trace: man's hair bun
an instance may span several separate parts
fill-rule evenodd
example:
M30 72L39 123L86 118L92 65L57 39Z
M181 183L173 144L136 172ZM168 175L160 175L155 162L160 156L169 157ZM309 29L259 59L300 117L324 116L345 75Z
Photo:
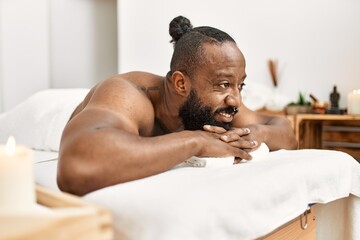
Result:
M185 17L181 16L178 16L171 21L169 25L169 33L172 38L173 39L169 42L173 42L175 43L186 33L190 31L193 27L190 21L190 20Z

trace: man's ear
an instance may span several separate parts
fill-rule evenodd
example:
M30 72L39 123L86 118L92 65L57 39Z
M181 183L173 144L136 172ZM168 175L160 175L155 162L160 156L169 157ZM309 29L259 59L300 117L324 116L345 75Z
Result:
M179 71L175 71L172 75L171 77L173 86L176 92L180 95L186 97L189 95L191 87L191 83L189 77L186 76L186 75Z

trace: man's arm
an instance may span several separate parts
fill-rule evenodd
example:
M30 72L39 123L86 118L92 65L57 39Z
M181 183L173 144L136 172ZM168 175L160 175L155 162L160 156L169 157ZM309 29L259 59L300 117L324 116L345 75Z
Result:
M149 130L147 125L149 121L154 121L154 112L146 110L153 107L147 98L142 94L125 84L108 84L108 86L102 86L97 89L85 108L71 119L65 128L62 137L59 156L58 173L58 184L61 190L80 195L111 185L146 177L163 172L192 156L216 156L220 157L229 156L236 156L240 158L248 159L252 157L236 145L231 145L220 140L218 134L201 131L185 131L153 137L141 133Z
M251 124L245 127L250 128L250 134L243 137L246 139L252 140L252 139L256 140L258 138L263 140L258 143L264 142L267 144L270 150L289 149L298 149L298 143L295 137L294 131L291 126L290 122L285 118L278 116L269 116L257 113L264 116L258 116L264 119L264 123L255 124Z

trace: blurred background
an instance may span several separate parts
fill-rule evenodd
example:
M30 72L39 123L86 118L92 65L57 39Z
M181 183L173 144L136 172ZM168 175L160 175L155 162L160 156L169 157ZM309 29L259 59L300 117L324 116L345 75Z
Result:
M345 108L347 103L347 95L351 90L360 88L360 0L307 0L297 1L275 0L270 1L262 0L227 0L223 1L209 0L196 1L184 0L180 1L164 0L0 0L0 112L9 110L38 90L50 88L87 88L112 75L133 70L148 71L164 76L169 69L169 63L173 49L168 32L168 24L175 16L182 15L188 17L194 26L209 25L225 31L233 37L244 54L247 62L247 84L269 89L288 97L289 101L296 101L299 93L312 94L322 101L329 101L329 96L335 84L340 94L340 107ZM270 59L276 63L277 79L277 87L274 87L268 65Z

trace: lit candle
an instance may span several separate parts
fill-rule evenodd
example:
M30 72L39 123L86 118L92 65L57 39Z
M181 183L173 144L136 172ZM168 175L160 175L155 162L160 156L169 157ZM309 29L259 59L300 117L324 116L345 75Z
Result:
M32 209L35 205L36 198L35 195L35 187L32 156L32 150L23 146L16 146L15 140L13 137L9 137L6 146L2 145L0 147L0 213L14 213L27 211Z
M350 114L356 115L360 114L360 89L352 91L348 95L348 105L347 110L349 115Z

